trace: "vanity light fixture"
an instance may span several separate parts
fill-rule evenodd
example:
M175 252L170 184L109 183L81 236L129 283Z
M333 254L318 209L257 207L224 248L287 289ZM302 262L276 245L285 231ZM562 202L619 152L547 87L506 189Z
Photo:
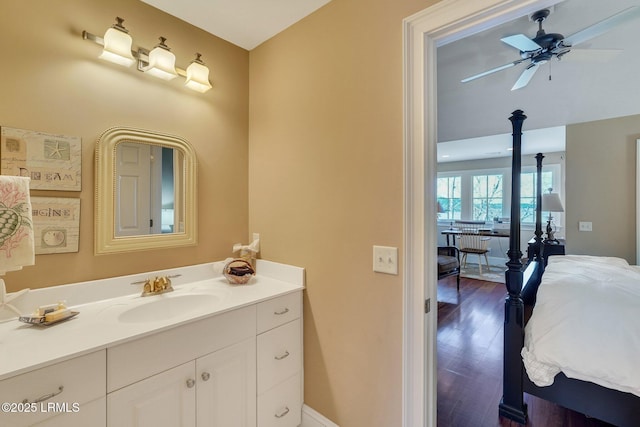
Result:
M146 67L142 67L142 71L164 80L171 80L178 76L175 67L175 55L171 52L169 47L165 44L166 38L160 37L160 43L153 48L148 55L148 64Z
M166 38L160 37L160 43L150 50L140 47L136 50L132 50L132 39L127 30L123 25L124 20L118 16L114 25L105 32L104 39L86 31L82 32L82 38L103 46L103 52L99 57L114 63L128 67L136 62L138 70L165 80L171 80L180 75L186 79L185 87L203 93L209 90L212 86L209 80L209 70L201 59L201 54L197 53L195 58L185 70L175 66L176 57L165 43Z
M136 60L132 54L132 39L128 32L128 30L122 25L124 20L118 16L116 19L116 23L105 32L104 39L104 48L102 53L99 58L127 67L130 67Z
M196 52L196 57L187 68L186 73L186 81L185 85L191 89L203 93L207 91L212 87L209 81L209 70L201 59L201 54Z

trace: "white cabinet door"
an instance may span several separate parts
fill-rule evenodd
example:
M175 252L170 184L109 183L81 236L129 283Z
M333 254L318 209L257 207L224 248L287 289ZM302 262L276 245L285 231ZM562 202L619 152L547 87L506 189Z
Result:
M197 388L197 427L254 427L256 423L256 341L252 338L203 357L196 360Z
M196 386L194 366L194 362L189 362L143 380L109 394L107 398L107 427L154 427L163 426L196 427L195 413L196 409Z

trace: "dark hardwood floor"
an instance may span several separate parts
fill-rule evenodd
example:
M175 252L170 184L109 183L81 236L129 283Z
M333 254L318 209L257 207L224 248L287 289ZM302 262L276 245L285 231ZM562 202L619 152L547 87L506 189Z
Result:
M460 293L456 292L455 277L448 277L438 282L438 330L437 343L438 365L438 409L437 418L439 427L458 426L468 426L472 427L489 426L515 427L520 425L498 416L498 406L502 393L502 360L504 301L506 293L504 284L461 278ZM525 394L529 415L528 426L545 427L563 426L574 427L602 427L610 425L532 396Z

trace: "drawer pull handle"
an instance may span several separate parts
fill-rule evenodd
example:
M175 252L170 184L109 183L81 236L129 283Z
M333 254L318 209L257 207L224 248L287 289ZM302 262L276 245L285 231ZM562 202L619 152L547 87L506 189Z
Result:
M282 360L288 357L291 354L287 351L285 351L285 353L279 356L277 356L273 357L277 360Z
M283 315L289 312L289 309L285 307L283 310L274 312L275 315Z
M202 380L204 381L208 381L210 378L210 373L206 372L203 372L201 375Z
M281 418L287 415L290 411L291 410L287 407L285 407L285 409L280 413L275 414L276 419L277 418Z
M36 399L33 402L29 402L29 400L25 399L21 402L24 403L39 403L50 399L62 393L64 388L63 385L59 386L57 391L44 395Z
M193 379L188 379L186 382L187 387L189 388L193 388L195 385L195 380Z

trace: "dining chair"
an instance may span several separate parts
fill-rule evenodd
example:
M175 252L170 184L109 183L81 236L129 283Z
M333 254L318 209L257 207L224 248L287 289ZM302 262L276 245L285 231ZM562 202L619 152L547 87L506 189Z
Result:
M459 250L462 255L461 262L463 268L466 266L468 254L474 254L478 255L478 263L479 273L482 274L482 259L483 255L488 270L490 268L487 255L490 251L488 245L491 237L480 233L480 228L485 225L483 222L475 221L456 221L456 225L460 231L459 238Z

